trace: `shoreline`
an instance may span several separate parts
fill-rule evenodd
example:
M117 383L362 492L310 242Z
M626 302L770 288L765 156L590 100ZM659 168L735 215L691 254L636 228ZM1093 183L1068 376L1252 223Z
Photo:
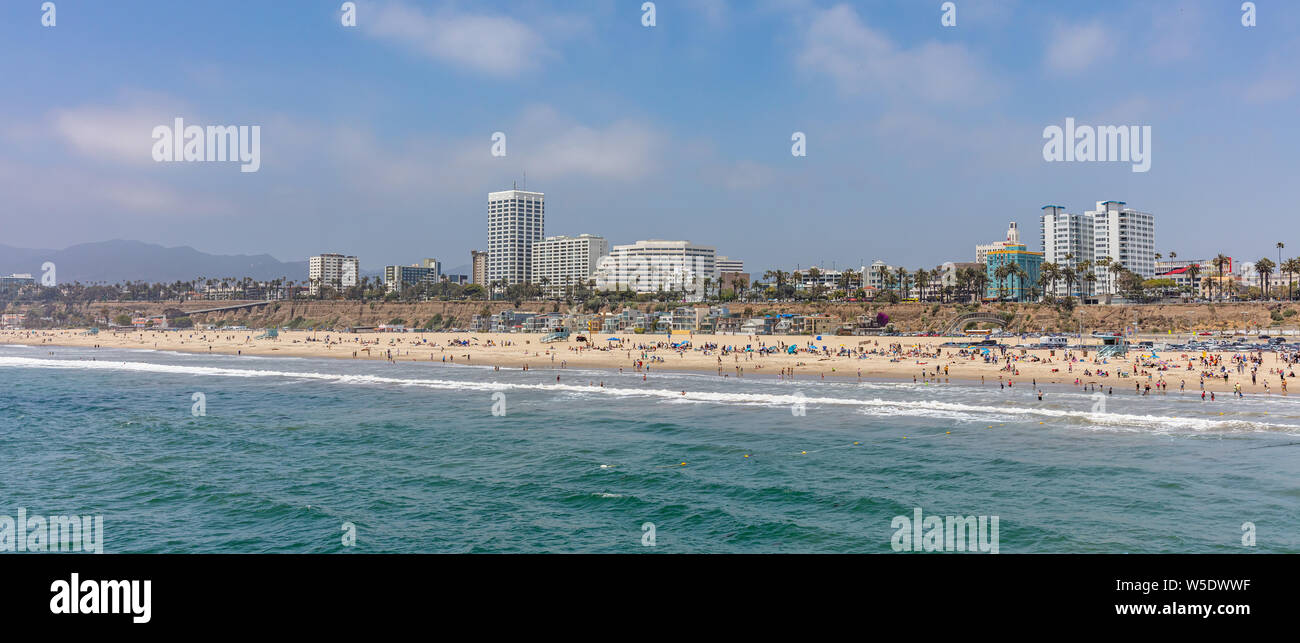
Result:
M1094 347L1078 350L1029 348L1008 337L1006 355L987 363L979 353L939 345L954 338L829 336L818 342L811 336L696 335L689 337L693 348L683 350L666 346L685 337L627 335L622 343L595 342L590 345L569 341L540 344L541 334L443 333L341 333L314 331L282 331L277 339L257 339L262 330L222 331L175 329L89 333L77 330L0 330L0 343L17 345L165 350L183 353L345 359L372 361L458 363L522 370L562 370L570 366L637 374L640 361L648 375L661 371L715 374L721 379L791 379L795 381L872 381L941 384L955 382L994 384L1009 381L1024 387L1055 385L1084 390L1084 385L1095 383L1097 391L1138 392L1150 384L1150 394L1181 392L1194 396L1201 391L1202 356L1168 352L1155 359L1137 360L1141 352L1097 362ZM1204 391L1232 395L1239 384L1243 394L1285 396L1278 368L1285 368L1287 389L1292 388L1297 364L1282 361L1283 353L1260 353L1256 382L1252 384L1250 370L1239 373L1230 353L1207 353L1205 357L1220 360L1211 370L1227 365L1229 378L1205 378ZM802 352L784 352L792 344ZM807 352L810 343L820 352ZM1009 356L1013 370L1006 370Z

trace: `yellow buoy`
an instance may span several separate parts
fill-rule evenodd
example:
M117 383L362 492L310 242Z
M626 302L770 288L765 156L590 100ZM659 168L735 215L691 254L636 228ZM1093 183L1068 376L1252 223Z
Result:
M682 462L681 461L680 466L686 466L687 464L686 462Z

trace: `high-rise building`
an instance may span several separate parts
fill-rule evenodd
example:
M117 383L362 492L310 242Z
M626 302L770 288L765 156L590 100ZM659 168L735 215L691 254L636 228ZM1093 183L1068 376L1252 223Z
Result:
M1153 215L1131 209L1122 201L1097 201L1097 209L1084 214L1091 217L1094 234L1093 261L1099 292L1112 294L1116 289L1116 281L1109 275L1115 270L1104 265L1103 259L1109 257L1112 266L1118 265L1146 279L1153 278L1155 270L1155 258L1154 219Z
M359 264L357 256L348 256L332 253L326 253L309 258L309 291L312 296L318 295L321 287L328 287L339 292L358 283Z
M633 244L613 246L609 255L600 261L595 277L598 290L629 290L641 293L664 291L684 291L693 301L702 298L706 279L716 282L719 277L716 266L716 248L709 246L700 246L687 241L643 240Z
M512 189L488 194L488 250L486 279L490 285L503 280L507 285L531 282L531 273L533 244L544 238L544 193Z
M1063 269L1067 267L1076 272L1076 282L1068 284L1063 280L1048 288L1056 295L1083 297L1091 294L1093 286L1084 279L1085 267L1090 267L1094 259L1095 242L1092 216L1066 213L1064 206L1048 205L1041 208L1041 241L1043 248L1044 261Z
M1041 222L1041 238L1044 250L1044 260L1062 268L1069 266L1075 271L1077 280L1071 289L1061 280L1056 285L1055 294L1080 296L1086 298L1099 294L1114 293L1118 287L1113 275L1115 265L1140 275L1145 280L1156 275L1154 218L1151 214L1134 210L1121 201L1103 201L1096 204L1096 209L1082 214L1068 214L1062 206L1050 205L1042 207ZM1090 273L1096 278L1092 284L1084 277Z
M586 286L601 259L610 253L610 243L601 236L582 234L576 237L553 236L534 243L532 251L531 282L542 286L544 294L551 296L561 296L571 287Z
M488 253L485 251L471 250L472 262L472 283L477 284L485 285L487 282Z

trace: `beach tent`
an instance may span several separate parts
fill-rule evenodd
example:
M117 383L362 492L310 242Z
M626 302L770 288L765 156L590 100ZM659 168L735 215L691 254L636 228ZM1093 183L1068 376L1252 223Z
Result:
M790 345L787 350L788 355L789 354L795 354L796 350L796 346L794 345Z

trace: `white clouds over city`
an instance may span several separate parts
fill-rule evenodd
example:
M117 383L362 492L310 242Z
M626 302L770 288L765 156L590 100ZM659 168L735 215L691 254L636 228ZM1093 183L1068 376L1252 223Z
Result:
M798 64L805 70L829 77L844 94L883 96L906 100L918 99L929 102L946 102L978 100L987 96L993 81L964 45L929 41L908 48L893 41L882 31L867 24L854 8L845 3L827 9L814 11L802 34L801 48L796 54Z

